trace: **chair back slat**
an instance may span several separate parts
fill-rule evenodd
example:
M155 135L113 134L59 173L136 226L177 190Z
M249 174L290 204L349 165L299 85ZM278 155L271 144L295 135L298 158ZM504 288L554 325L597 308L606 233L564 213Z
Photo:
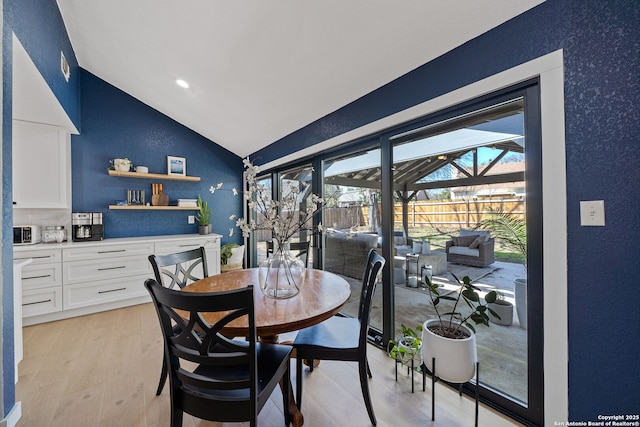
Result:
M206 256L204 246L199 248L182 252L164 255L150 255L149 260L153 268L156 281L166 288L176 289L180 289L190 283L208 276L208 272Z

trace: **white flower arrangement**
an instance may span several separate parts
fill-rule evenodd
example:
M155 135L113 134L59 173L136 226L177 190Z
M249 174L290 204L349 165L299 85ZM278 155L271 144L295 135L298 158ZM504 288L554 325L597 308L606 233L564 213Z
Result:
M313 228L312 220L315 215L321 212L325 200L313 193L307 198L308 205L305 210L298 210L299 200L301 193L300 186L306 187L307 183L286 183L282 193L281 201L273 200L271 196L271 190L258 182L257 177L260 172L260 168L252 163L248 157L243 160L247 187L244 193L244 199L247 203L248 207L256 215L250 215L250 219L239 218L235 215L230 215L230 220L236 220L236 226L241 230L243 238L249 237L252 231L259 230L271 230L279 248L302 230L308 230ZM223 189L223 184L219 183L215 186L211 186L210 191L212 193ZM325 229L320 223L317 227L318 232L323 233ZM235 187L231 190L234 195L238 195L239 191ZM234 228L229 228L229 237L234 235Z

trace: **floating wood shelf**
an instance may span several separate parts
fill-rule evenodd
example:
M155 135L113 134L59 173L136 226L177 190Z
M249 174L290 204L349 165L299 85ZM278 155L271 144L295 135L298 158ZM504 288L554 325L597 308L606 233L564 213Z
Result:
M108 174L111 176L114 176L130 178L155 179L169 180L186 181L194 182L198 182L202 179L197 176L168 175L168 174L145 173L131 172L125 172L113 170L108 170Z
M157 206L135 205L109 205L109 210L186 210L184 211L193 210L200 210L196 207L172 206Z

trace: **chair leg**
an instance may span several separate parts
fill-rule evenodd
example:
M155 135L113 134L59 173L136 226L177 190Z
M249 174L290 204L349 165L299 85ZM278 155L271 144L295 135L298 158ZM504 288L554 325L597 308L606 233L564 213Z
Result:
M164 385L165 385L168 374L168 368L166 363L166 359L167 358L163 357L163 362L161 374L157 390L156 392L156 396L159 396L162 392Z
M302 371L303 359L297 356L296 361L296 402L299 410L301 408L302 396Z
M372 378L372 375L368 361L368 358L364 360L366 361L367 374L369 378ZM396 381L397 379L397 371L396 373Z
M372 425L377 425L377 423L372 404L370 397L368 381L368 373L369 369L366 359L358 361L359 367L359 373L360 381L363 397L368 414L371 421Z
M183 423L183 411L181 410L176 409L172 403L171 412L171 427L182 427Z
M289 426L291 421L289 405L290 405L291 388L290 367L290 362L289 362L285 373L281 381L283 398L283 408L284 412L285 426Z

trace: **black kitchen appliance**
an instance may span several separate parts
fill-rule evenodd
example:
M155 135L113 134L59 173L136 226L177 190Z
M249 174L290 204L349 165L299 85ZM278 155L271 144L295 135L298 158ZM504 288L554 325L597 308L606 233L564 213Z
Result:
M103 240L104 236L103 214L100 212L90 212L88 213L85 212L81 213L72 213L72 241L96 241Z

